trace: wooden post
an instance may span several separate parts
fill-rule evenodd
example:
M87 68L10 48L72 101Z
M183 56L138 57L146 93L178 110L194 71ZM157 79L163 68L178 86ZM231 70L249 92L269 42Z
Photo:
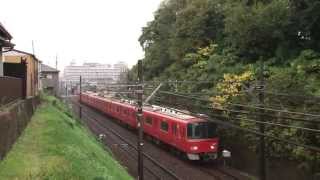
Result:
M23 67L23 71L22 86L22 99L26 99L27 95L27 63L25 59L21 58L21 63Z

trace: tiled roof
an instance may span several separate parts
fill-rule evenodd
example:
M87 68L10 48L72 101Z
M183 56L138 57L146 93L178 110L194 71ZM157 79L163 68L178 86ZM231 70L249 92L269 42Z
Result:
M59 70L56 69L44 64L41 64L41 72L57 72L58 74Z

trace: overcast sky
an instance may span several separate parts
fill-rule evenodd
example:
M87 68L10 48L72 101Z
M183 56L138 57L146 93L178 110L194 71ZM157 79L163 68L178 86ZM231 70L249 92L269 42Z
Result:
M162 0L49 0L5 0L1 2L0 21L11 34L13 38L12 42L16 44L16 49L25 51L32 52L32 39L34 42L35 52L36 56L46 64L55 66L55 57L58 53L58 67L61 71L64 66L69 64L71 60L75 60L78 65L84 62L114 63L118 61L124 61L128 63L130 67L140 58L144 56L143 52L139 44L138 39L141 34L142 27L146 26L147 22L153 20L153 14L160 4Z

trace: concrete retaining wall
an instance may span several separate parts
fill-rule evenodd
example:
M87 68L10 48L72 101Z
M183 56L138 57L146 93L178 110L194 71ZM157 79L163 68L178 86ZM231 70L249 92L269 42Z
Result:
M229 160L229 165L235 168L248 173L257 177L259 176L259 156L257 152L253 152L249 147L249 145L244 142L242 142L240 138L234 138L236 139L226 142L225 148L232 152L232 158L230 162ZM266 163L267 167L267 180L293 180L312 179L312 172L304 170L299 168L299 162L282 159L268 158Z
M7 106L0 109L0 160L2 160L11 148L12 146L21 134L27 125L31 118L37 106L40 102L40 101L39 97L32 97L34 98L29 98L25 100L21 100L12 104Z

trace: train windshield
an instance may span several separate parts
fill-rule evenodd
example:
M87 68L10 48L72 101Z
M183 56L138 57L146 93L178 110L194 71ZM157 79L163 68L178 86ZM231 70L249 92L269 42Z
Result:
M200 122L198 123L189 123L187 127L187 133L188 139L204 139L213 138L217 135L215 133L216 129L216 125L214 123L210 122Z

